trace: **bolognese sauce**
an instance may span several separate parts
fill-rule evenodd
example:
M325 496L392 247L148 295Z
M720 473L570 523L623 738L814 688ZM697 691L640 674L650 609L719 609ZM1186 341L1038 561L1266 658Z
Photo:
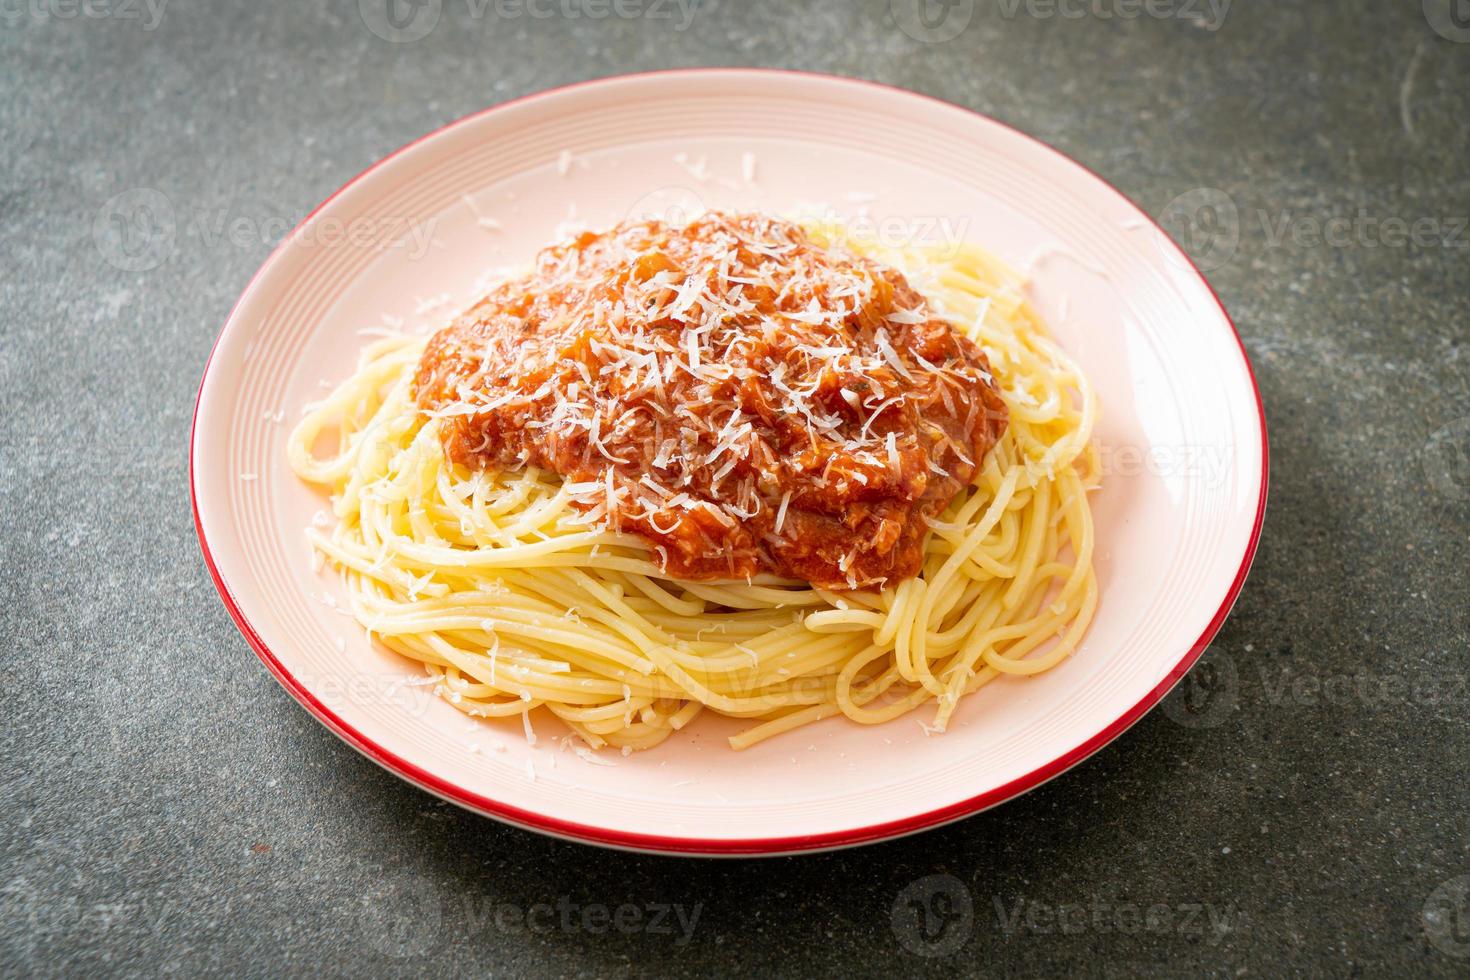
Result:
M800 225L760 215L709 213L681 227L655 221L630 222L541 251L529 275L505 282L430 339L415 376L416 404L436 421L447 459L474 468L540 467L563 475L570 498L587 520L645 537L668 575L691 580L748 578L763 572L836 590L881 587L919 573L928 524L973 477L1005 428L1007 415L983 351L937 314L897 270L813 240Z

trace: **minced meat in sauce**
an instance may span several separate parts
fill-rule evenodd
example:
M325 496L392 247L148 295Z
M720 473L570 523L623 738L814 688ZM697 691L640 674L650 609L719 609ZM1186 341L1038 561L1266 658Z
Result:
M760 215L709 213L682 227L654 221L630 222L541 251L530 275L503 283L430 339L415 377L416 402L437 421L447 459L476 468L534 466L560 473L586 519L648 539L668 575L691 580L748 578L763 571L833 589L877 588L919 573L928 524L971 479L1005 428L1007 414L981 349L936 314L898 271L842 250L820 246L797 224Z

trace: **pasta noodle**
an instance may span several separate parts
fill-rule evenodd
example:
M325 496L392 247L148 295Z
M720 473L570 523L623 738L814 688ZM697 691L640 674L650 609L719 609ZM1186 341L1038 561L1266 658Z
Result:
M903 270L947 318L984 348L1009 412L1009 424L971 483L930 526L920 575L875 591L834 592L764 575L736 582L680 581L663 572L644 539L580 521L558 474L533 469L493 472L447 463L435 426L415 405L412 383L425 338L393 335L364 349L358 371L304 416L289 438L290 464L302 479L331 488L335 528L307 530L313 546L341 571L355 617L376 641L425 667L448 702L471 717L508 718L545 709L590 746L647 750L707 710L750 722L730 743L736 750L833 715L872 725L930 706L926 731L944 731L961 698L1002 675L1033 675L1054 667L1078 647L1098 600L1087 492L1098 480L1098 457L1090 442L1097 409L1088 381L1050 338L1023 297L1021 277L997 259L975 247L891 252L845 243ZM812 228L815 237L840 238L832 229Z

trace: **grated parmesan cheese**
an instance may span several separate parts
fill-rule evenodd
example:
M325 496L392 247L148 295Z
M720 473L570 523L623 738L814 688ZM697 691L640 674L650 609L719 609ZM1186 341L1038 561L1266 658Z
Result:
M902 276L838 247L818 247L797 225L758 215L708 213L684 225L636 221L545 249L529 274L501 281L478 305L432 339L421 363L417 397L456 462L539 467L566 477L562 490L578 512L560 523L644 535L662 567L680 576L747 579L768 570L835 588L854 588L913 573L898 563L948 500L910 478L905 468L937 477L952 494L968 481L976 460L998 435L1004 411L981 350L937 315ZM847 538L831 548L808 538L824 521L790 521L792 509L835 514L859 500L867 517L837 533ZM693 174L707 174L707 159L680 154L675 161ZM741 165L753 175L755 159L747 154Z

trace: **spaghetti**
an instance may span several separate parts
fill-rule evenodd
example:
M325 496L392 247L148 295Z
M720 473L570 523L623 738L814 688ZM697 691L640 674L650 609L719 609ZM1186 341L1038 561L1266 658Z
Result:
M1097 605L1092 522L1086 498L1099 473L1090 439L1097 408L1087 380L1049 337L1024 299L1019 275L978 248L882 250L815 226L808 232L820 245L845 248L903 269L946 320L983 350L1008 421L942 509L916 515L928 528L916 541L916 574L857 588L778 577L772 570L748 568L740 579L678 576L647 532L591 514L581 483L536 464L491 467L445 450L446 415L425 410L415 395L426 338L393 335L364 349L357 372L303 417L287 443L291 466L302 479L331 488L336 527L307 529L313 546L342 571L356 619L387 648L423 664L448 702L471 717L524 717L545 708L592 748L650 749L707 710L751 722L729 741L737 749L836 714L872 725L932 704L930 731L944 731L961 698L1002 675L1032 675L1053 667L1076 649Z

